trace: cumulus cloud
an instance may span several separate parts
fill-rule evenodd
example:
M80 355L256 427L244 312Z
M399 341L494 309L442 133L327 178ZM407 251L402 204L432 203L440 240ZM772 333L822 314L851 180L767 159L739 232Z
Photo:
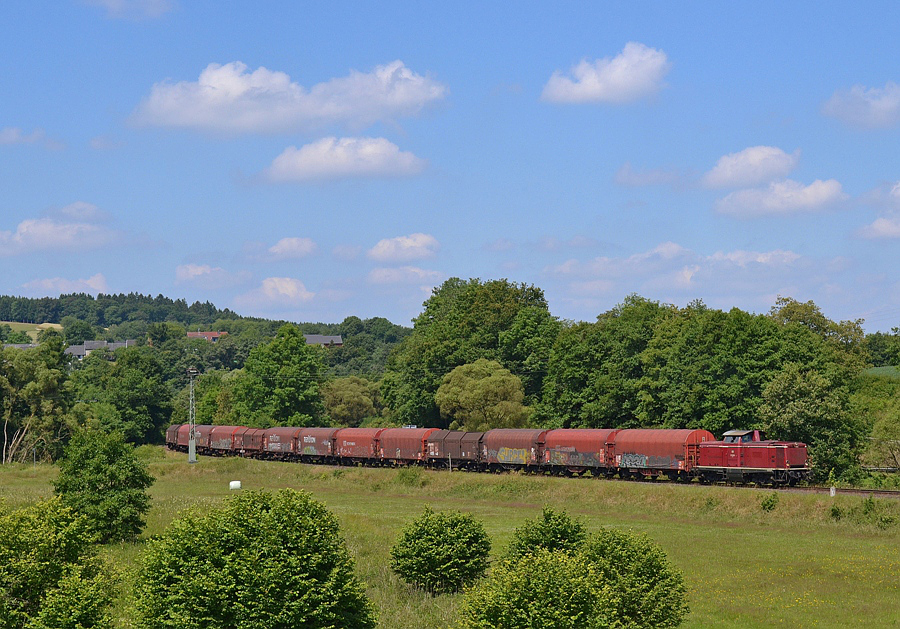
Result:
M422 171L427 163L410 152L401 151L395 144L383 138L342 138L328 137L298 148L291 146L276 158L264 173L264 178L272 182L288 182L355 177L392 177L413 175Z
M114 18L139 19L159 17L173 8L173 2L169 0L85 0L88 4L106 9L107 17Z
M628 42L620 54L612 58L608 57L594 61L583 60L571 69L568 76L556 70L543 89L542 100L559 103L575 103L602 102L618 104L632 102L656 93L662 88L664 78L671 66L664 52L637 42Z
M433 285L437 283L441 280L442 276L440 272L409 266L397 268L377 268L370 271L368 278L370 283L375 284L419 284L423 282Z
M733 306L735 294L754 300L754 304L769 304L788 278L801 281L808 280L817 267L808 260L794 252L785 250L755 251L742 250L718 251L708 256L688 249L674 242L664 242L651 249L625 256L613 257L603 256L585 260L571 259L560 265L545 268L547 274L565 281L565 299L584 307L591 307L609 303L610 298L633 292L671 301L693 299L699 296L707 297L720 295L724 305Z
M431 234L415 233L410 235L380 240L367 254L369 258L381 262L402 262L433 257L439 248L439 243Z
M704 175L703 180L704 185L711 188L741 187L752 186L783 178L789 174L796 166L799 159L799 151L789 154L785 153L782 149L770 146L753 146L736 153L732 153L721 157L713 168Z
M766 188L741 190L732 193L717 201L716 210L721 213L745 218L772 215L783 215L801 213L817 212L834 206L847 198L839 181L831 179L826 181L817 180L807 186L792 180L773 182Z
M823 107L824 114L838 119L852 126L868 128L885 128L894 126L900 123L900 85L892 81L888 81L883 88L867 88L861 85L855 85L850 90L836 91Z
M157 83L135 111L131 119L139 125L185 128L226 133L274 133L313 128L328 124L339 123L361 128L376 122L414 115L448 94L446 86L430 78L415 73L398 60L365 73L353 71L346 77L332 79L307 89L292 80L288 74L261 67L251 72L244 63L210 64L201 73L197 82Z
M0 130L0 145L42 144L45 148L53 150L59 150L64 148L64 144L60 141L48 138L42 129L36 129L28 133L17 127L5 127Z
M45 137L44 132L38 128L30 133L25 133L21 128L15 127L5 127L0 130L0 145L31 144L42 141Z
M99 209L96 205L81 201L76 201L57 210L54 214L61 218L94 223L109 220L109 215L105 212Z
M88 278L72 280L59 277L46 279L37 279L22 285L23 289L32 294L39 294L48 296L71 293L86 293L95 294L108 292L108 284L103 274L98 273Z
M301 280L288 277L270 277L263 280L258 288L236 298L237 304L247 307L295 307L309 302L315 297L315 293L308 290Z
M308 238L292 237L288 237L280 240L268 249L268 253L275 259L279 260L294 259L302 258L316 253L318 248L315 242Z
M681 176L677 171L664 169L634 170L630 162L626 162L617 172L615 176L615 182L621 186L632 187L640 187L660 185L674 185L680 182Z
M875 240L880 239L893 239L900 238L900 218L880 217L870 224L861 228L858 232L858 236L862 238Z
M211 290L230 287L246 283L249 279L249 272L231 273L220 267L190 263L178 266L175 271L177 284L189 284Z
M108 244L118 239L119 234L103 226L84 221L66 221L48 218L28 219L21 221L13 232L0 230L0 257L5 257L44 251L85 251L95 249Z

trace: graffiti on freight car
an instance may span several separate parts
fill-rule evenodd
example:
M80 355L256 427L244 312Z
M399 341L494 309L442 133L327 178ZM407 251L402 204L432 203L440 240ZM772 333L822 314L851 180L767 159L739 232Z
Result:
M627 453L628 454L617 455L616 460L617 466L625 468L643 468L662 469L675 468L678 466L676 460L670 457L662 456L651 456L639 454Z
M320 454L316 449L314 446L306 446L302 448L301 454L308 455L316 455Z
M496 456L497 461L501 463L506 463L527 464L529 461L529 454L527 449L521 448L512 448L502 447L497 451Z
M596 453L590 452L581 453L573 451L566 451L556 449L547 451L547 462L553 465L591 467L599 467L603 465L603 452Z

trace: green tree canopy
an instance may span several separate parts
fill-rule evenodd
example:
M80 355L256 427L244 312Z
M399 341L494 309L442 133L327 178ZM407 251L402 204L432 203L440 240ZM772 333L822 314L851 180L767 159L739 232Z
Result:
M136 593L141 628L185 628L202 626L208 629L255 627L263 628L290 627L320 628L353 627L363 629L376 626L373 607L353 573L354 563L341 535L336 518L306 492L286 489L275 492L247 492L229 500L224 506L202 515L190 515L177 520L159 537L149 542L142 558Z
M505 555L509 559L514 559L526 554L532 553L541 548L551 551L561 550L569 552L577 552L582 546L587 536L584 524L577 520L572 519L565 511L558 511L545 506L540 517L527 521L515 530Z
M457 367L444 377L435 395L435 400L443 417L452 420L451 428L472 431L484 431L493 428L516 428L525 426L528 416L528 409L523 405L524 393L520 379L501 366L498 362L485 359L479 359L473 363Z
M65 505L57 498L11 512L0 512L0 626L12 629L28 627L111 627L108 609L111 601L108 575L104 573L93 546L94 536L87 520Z
M836 384L820 373L791 362L769 383L763 393L763 402L759 411L759 416L769 436L777 439L801 441L808 445L811 465L817 477L824 480L833 469L837 476L856 473L864 428L859 419L850 414L848 391L845 386Z
M235 407L246 419L247 425L259 427L282 426L308 426L320 424L325 413L320 390L323 367L319 349L307 345L304 336L296 326L287 324L280 328L272 342L254 347L246 361L243 375L235 385Z
M134 446L125 442L120 432L107 433L97 430L80 430L73 435L59 463L60 470L58 478L53 482L54 488L64 504L86 517L90 526L102 542L125 540L132 540L138 536L145 525L144 516L149 510L150 500L147 490L154 480L143 463L134 455Z
M392 569L406 582L434 594L456 592L470 585L483 576L487 569L491 542L482 524L471 515L455 511L434 512L428 506L422 515L406 525L390 551Z
M464 629L601 629L626 626L618 622L611 608L611 588L602 581L596 567L582 556L540 548L531 553L503 561L493 568L490 577L466 594L460 614L459 628Z
M323 387L323 396L325 409L332 422L337 425L357 427L366 419L376 417L380 414L377 407L379 400L378 384L356 376L333 379Z
M547 304L542 291L534 286L501 280L482 281L478 279L465 280L451 278L435 289L424 305L424 310L414 321L413 332L391 357L383 384L383 398L399 422L432 425L441 425L434 396L444 376L458 366L474 362L480 358L502 361L501 334L515 327L520 310L536 308L547 313ZM516 328L519 341L523 340L529 328L521 318ZM510 354L510 358L521 363L531 355L525 343L521 355ZM545 328L537 324L534 333L544 333Z

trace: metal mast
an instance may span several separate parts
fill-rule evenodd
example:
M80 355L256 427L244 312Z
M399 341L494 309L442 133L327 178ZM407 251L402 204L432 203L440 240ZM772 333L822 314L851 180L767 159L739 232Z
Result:
M195 412L194 378L199 373L197 369L192 367L187 370L190 380L189 422L188 463L197 463L196 448L196 435Z

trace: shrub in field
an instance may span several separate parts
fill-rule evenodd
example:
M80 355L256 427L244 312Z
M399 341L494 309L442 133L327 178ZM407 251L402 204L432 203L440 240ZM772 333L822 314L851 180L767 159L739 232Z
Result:
M582 556L596 567L600 579L615 593L612 599L615 617L628 627L643 628L675 627L680 624L689 611L686 599L686 590L682 573L670 563L664 551L646 535L632 532L612 529L603 529L589 538L582 551Z
M135 455L133 446L125 442L122 433L83 430L75 433L64 451L64 458L59 462L60 472L53 486L63 503L86 517L102 542L134 539L142 530L145 524L143 516L149 510L150 498L146 490L154 480L143 463Z
M541 516L533 520L528 520L520 527L516 529L506 553L507 558L514 559L522 555L531 553L540 548L552 551L556 550L577 551L586 538L586 531L582 523L569 517L565 511L558 512L550 507L544 507Z
M434 594L455 592L473 583L486 572L491 544L482 524L469 514L457 512L434 512L427 507L424 513L405 527L391 550L391 568L406 582Z
M610 598L610 587L604 583L595 565L581 555L538 548L533 552L505 561L494 567L489 578L467 593L460 613L462 629L492 629L500 627L507 629L597 629L618 626Z
M341 536L336 518L306 492L286 489L276 492L247 492L228 501L226 505L205 515L191 515L175 521L164 534L148 543L135 589L140 626L146 628L174 628L303 627L308 629L341 627L368 628L375 626L374 610L354 574L354 563Z
M111 600L109 593L109 579L95 555L94 536L87 520L55 499L0 515L0 627L15 629L27 627L31 629L81 627L110 627L111 623L108 611Z

